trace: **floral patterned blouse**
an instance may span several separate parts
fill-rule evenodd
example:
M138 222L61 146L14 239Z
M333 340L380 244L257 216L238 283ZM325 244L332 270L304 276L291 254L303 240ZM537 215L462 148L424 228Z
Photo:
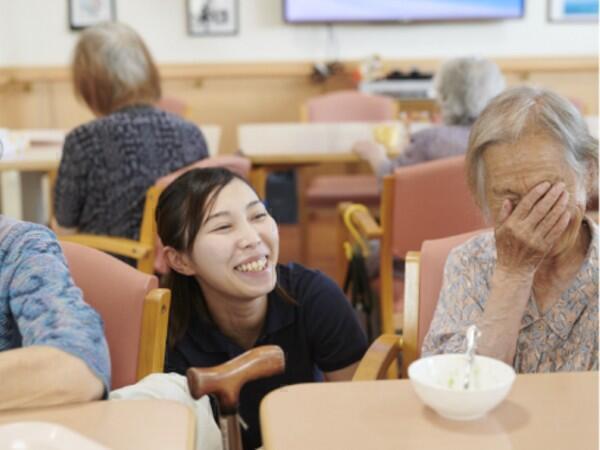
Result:
M586 218L592 237L586 258L570 286L562 294L559 300L542 315L538 310L532 294L529 299L522 319L513 366L518 373L569 371L598 370L598 226ZM424 341L422 352L423 356L444 353L465 352L465 331L468 326L478 321L483 312L490 290L490 284L496 261L495 242L493 232L486 232L473 238L451 251L445 266L443 284L435 314L428 333Z

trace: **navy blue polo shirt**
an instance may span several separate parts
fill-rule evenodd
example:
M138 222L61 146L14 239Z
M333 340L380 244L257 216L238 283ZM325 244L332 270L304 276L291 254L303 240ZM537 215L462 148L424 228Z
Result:
M248 425L248 430L242 430L244 449L255 449L261 445L259 418L259 404L263 397L271 391L282 386L298 383L322 380L322 373L341 369L359 361L367 349L366 337L358 322L353 309L341 290L333 281L320 272L307 269L300 265L291 263L277 266L278 283L297 303L292 305L274 292L269 293L266 319L263 329L255 345L278 345L284 350L286 367L283 374L249 382L241 389L239 413ZM221 364L246 351L221 333L216 326L194 316L186 333L173 349L167 351L165 371L184 374L188 367L208 367Z

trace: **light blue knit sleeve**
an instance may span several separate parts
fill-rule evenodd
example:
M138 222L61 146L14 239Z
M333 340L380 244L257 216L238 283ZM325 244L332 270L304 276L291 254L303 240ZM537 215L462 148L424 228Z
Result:
M104 385L106 395L110 390L110 359L101 319L97 312L83 301L81 290L75 286L70 274L61 248L52 232L45 227L28 223L18 223L5 238L2 243L7 252L3 259L3 278L7 281L9 308L20 334L22 346L41 345L56 347L83 360ZM8 272L10 277L6 278Z

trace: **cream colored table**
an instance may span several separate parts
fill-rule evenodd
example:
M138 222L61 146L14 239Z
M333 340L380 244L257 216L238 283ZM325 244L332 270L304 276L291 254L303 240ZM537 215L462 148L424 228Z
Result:
M76 432L113 450L129 450L133 449L154 450L191 450L195 444L195 420L192 410L182 404L165 400L110 400L112 401L95 402L30 410L0 412L0 425L22 421L41 421L59 424Z
M0 159L0 189L1 213L17 219L26 219L36 222L47 223L51 214L50 195L50 179L59 165L65 132L61 130L48 129L50 130L3 130L5 148L4 153Z
M11 149L6 149L0 160L0 212L16 219L25 219L40 223L48 223L52 212L52 207L50 203L52 178L60 163L63 143L66 131L57 129L28 129L24 130L1 130L0 137L5 136ZM200 129L204 135L210 156L218 153L221 132L221 128L216 125L203 125Z
M270 171L280 169L297 169L305 166L330 163L341 163L360 162L359 158L351 152L352 145L359 140L373 140L375 131L384 124L389 131L391 144L395 147L406 140L407 136L405 123L398 121L388 122L299 123L275 123L243 124L238 127L238 141L241 152L252 161L251 181L261 197L265 195L266 177Z
M598 372L577 373L519 375L505 401L482 419L470 422L460 422L444 419L421 403L407 380L394 380L358 382L302 384L281 388L269 394L261 404L261 425L265 450L336 450L520 450L598 450Z

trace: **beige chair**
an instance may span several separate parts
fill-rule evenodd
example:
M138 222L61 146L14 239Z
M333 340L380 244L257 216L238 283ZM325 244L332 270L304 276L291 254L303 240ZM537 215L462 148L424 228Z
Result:
M147 191L142 218L139 237L138 241L129 239L110 236L87 234L80 234L60 236L61 241L78 243L84 245L116 255L127 257L136 260L138 270L150 274L157 273L165 273L166 267L159 248L160 244L157 235L154 215L160 194L164 188L179 176L187 171L195 168L216 167L225 167L247 178L250 171L250 161L246 158L232 155L206 158L161 178Z
M142 273L117 259L95 249L69 242L60 242L75 284L82 290L84 299L89 304L102 316L111 359L112 389L132 384L149 374L163 371L170 301L170 291L165 289L157 289L158 281L155 276Z
M450 236L460 233L482 228L486 225L467 188L464 172L464 155L396 169L393 175L385 177L381 202L381 222L377 223L366 207L354 204L341 204L340 211L342 219L340 235L344 234L343 229L348 229L363 246L366 251L364 240L376 239L380 240L379 277L380 309L382 334L394 333L402 327L403 302L403 281L394 278L393 263L394 258L403 259L409 251L419 249L423 241Z
M403 335L383 334L375 340L363 358L354 376L352 381L384 379L388 377L388 371L397 360L399 353L402 352L402 365L401 372L402 376L407 376L408 365L420 357L420 351L434 314L443 280L443 272L446 260L450 251L481 232L482 230L475 231L441 239L423 241L420 251L414 251L408 252L406 259L404 294Z

